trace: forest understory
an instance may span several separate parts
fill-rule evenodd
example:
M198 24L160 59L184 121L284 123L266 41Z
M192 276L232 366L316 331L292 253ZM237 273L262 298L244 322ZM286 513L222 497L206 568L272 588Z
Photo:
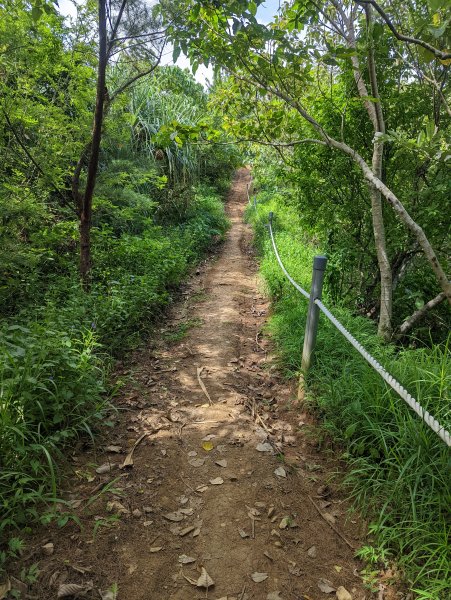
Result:
M50 598L263 600L386 599L448 600L451 594L450 487L450 284L451 44L450 0L286 0L232 0L224 2L205 0L0 0L0 600L46 600ZM322 301L337 319L435 420L413 412L322 313L311 367L301 361L309 305L282 272L267 231L270 213L275 243L288 273L306 290L310 290L314 256L327 256ZM300 376L304 384L300 397L295 389Z
M119 598L147 599L238 598L301 598L319 600L329 594L357 600L373 597L369 589L377 590L379 598L400 598L388 583L397 574L388 572L370 575L354 555L366 535L366 524L357 513L351 513L342 488L342 466L330 445L321 442L315 421L296 401L296 388L285 380L275 364L271 341L263 334L269 306L258 279L250 227L242 224L250 173L242 168L233 182L226 208L232 225L225 241L181 290L181 297L163 320L151 345L138 350L117 366L112 377L124 382L107 417L111 425L101 431L94 449L82 442L65 456L71 465L65 476L62 500L55 509L70 519L62 530L57 524L39 529L26 540L27 552L13 567L10 578L14 582L38 564L37 581L29 585L24 597L46 598L61 597L72 589L75 596L104 597L117 586Z

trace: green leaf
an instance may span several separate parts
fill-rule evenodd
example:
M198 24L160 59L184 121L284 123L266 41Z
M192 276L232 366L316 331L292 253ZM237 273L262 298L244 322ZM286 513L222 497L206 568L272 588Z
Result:
M173 63L175 64L177 61L178 57L179 57L181 52L181 48L179 44L178 43L174 43L173 52Z
M43 11L41 7L36 5L32 7L32 11L31 12L33 20L36 22L39 20L43 13Z

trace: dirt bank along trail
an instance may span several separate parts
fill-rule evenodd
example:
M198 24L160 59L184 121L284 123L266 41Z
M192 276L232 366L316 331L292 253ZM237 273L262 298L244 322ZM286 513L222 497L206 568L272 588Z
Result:
M127 382L117 402L119 411L94 452L91 448L77 448L72 455L76 474L67 486L65 497L83 528L70 521L62 530L52 525L35 536L27 564L39 562L40 578L29 590L31 598L83 597L110 600L122 600L192 600L196 598L250 600L351 598L355 600L372 597L359 576L363 565L353 558L365 526L356 517L347 516L348 507L333 476L338 464L317 451L308 416L291 401L296 395L271 364L269 341L260 334L268 311L268 303L258 290L257 269L251 252L252 233L243 220L249 171L240 168L235 178L226 204L232 226L224 244L183 289L182 299L174 306L152 347L138 351L126 365L120 366L118 377Z

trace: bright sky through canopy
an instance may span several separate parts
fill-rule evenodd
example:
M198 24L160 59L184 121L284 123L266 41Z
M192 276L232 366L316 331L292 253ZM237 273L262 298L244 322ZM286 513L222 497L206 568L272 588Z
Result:
M266 23L270 22L279 9L281 3L280 0L268 0L260 5L257 12L257 19L262 23ZM70 17L76 17L76 2L72 0L59 0L59 10L62 15ZM200 65L195 75L196 80L200 83L205 86L208 80L212 82L213 74L213 68ZM191 69L189 59L181 54L176 63L179 67ZM163 60L163 64L173 64L172 59L172 48L168 47ZM152 5L156 3L155 0L148 2Z

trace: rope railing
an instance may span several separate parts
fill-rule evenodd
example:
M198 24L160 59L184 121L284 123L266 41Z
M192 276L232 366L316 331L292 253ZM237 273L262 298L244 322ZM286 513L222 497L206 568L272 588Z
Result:
M316 334L320 310L326 317L350 343L368 363L384 380L433 431L451 448L451 434L390 374L385 369L352 335L321 301L322 284L327 258L316 256L314 260L311 294L305 291L289 274L282 262L277 247L272 226L273 214L272 211L269 215L269 232L275 256L280 267L284 274L290 282L309 302L309 308L307 317L302 360L302 369L305 374L308 370L316 341Z
M248 202L249 205L251 205L251 197L249 191L252 184L252 181L246 184L246 190ZM257 205L256 196L254 192L253 202L253 206L255 210L257 209Z

